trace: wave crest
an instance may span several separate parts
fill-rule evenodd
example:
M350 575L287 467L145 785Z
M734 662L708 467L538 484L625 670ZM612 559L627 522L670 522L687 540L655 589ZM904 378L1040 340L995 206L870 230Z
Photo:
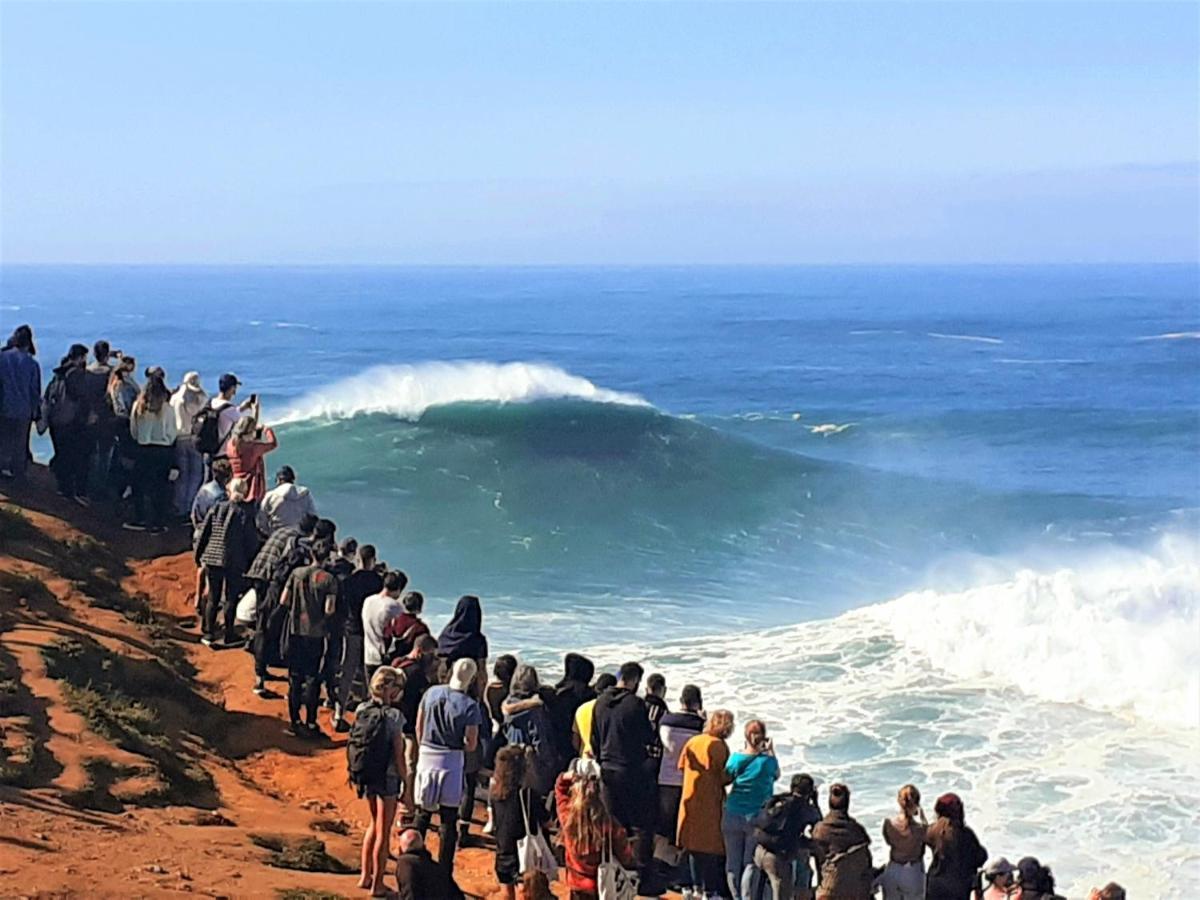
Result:
M1008 580L955 593L922 590L858 612L888 627L906 646L929 658L934 665L962 679L993 678L1051 702L1078 703L1096 709L1130 712L1141 718L1172 726L1200 727L1200 651L1195 638L1200 629L1200 543L1189 537L1166 538L1152 556L1112 550L1101 560L1048 572L1020 570Z
M599 387L587 379L549 364L524 362L501 363L457 361L373 367L357 375L338 381L305 396L282 418L283 423L320 418L344 419L366 414L386 414L415 421L431 408L461 403L526 403L541 400L564 399L642 407L650 407L649 403L638 395Z

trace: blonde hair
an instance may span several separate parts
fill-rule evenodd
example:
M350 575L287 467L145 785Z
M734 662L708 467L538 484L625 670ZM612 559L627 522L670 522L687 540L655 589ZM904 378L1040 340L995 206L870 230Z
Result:
M573 847L577 856L585 856L603 850L605 838L613 828L613 822L603 800L601 780L597 778L577 778L571 782L568 807L562 822L564 840Z
M372 676L369 686L369 693L373 699L383 702L392 702L403 691L406 681L406 677L403 671L390 666L381 666Z
M734 724L734 714L727 709L718 709L712 713L705 725L705 734L725 739L732 735Z
M744 730L744 735L747 746L751 747L758 751L765 744L767 737L767 733L765 724L761 720L753 719L746 723Z
M230 441L235 445L248 438L252 438L257 426L257 420L252 416L243 416L236 421L231 431Z
M230 500L244 500L249 490L249 480L243 477L236 477L229 482L227 488L227 495Z
M906 821L910 823L924 816L920 807L921 797L918 788L911 784L906 784L899 790L897 798L900 809Z

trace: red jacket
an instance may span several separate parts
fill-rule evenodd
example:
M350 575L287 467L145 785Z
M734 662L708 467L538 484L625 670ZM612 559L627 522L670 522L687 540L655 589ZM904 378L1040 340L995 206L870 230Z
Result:
M602 852L598 849L580 857L568 837L564 827L563 836L567 874L567 885L569 890L596 895L598 890L596 882L597 869L602 859ZM613 853L624 867L634 868L633 854L623 827L614 822L610 835ZM570 807L570 791L571 781L566 774L561 774L555 784L555 796L559 821L565 823Z

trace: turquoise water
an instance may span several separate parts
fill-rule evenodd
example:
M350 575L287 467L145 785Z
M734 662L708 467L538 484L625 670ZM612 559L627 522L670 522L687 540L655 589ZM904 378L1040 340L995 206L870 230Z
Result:
M685 676L704 681L710 699L771 720L787 764L854 781L869 815L883 814L897 785L912 778L932 792L961 787L998 853L1048 855L1068 884L1081 888L1103 860L1150 896L1183 896L1182 874L1200 840L1196 727L1200 709L1197 524L1200 489L1200 290L1195 266L750 269L3 268L0 272L3 326L32 322L45 358L100 336L177 376L196 368L210 385L227 368L263 397L267 419L282 423L273 464L292 463L341 531L378 544L386 560L407 570L441 618L460 592L480 593L494 645L546 663L565 648L591 647L607 663L637 652L666 672L674 690ZM1106 831L1109 798L1118 783L1140 798Z

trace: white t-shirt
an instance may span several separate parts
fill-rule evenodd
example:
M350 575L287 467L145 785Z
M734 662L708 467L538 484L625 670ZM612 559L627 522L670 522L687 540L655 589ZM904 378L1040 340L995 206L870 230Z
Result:
M390 640L390 625L404 612L400 600L382 592L366 598L363 604L362 613L364 644L364 664L374 666L382 665Z
M243 416L239 406L219 396L212 401L212 408L219 411L218 422L218 437L224 439L219 452L229 454L228 439L237 421Z

